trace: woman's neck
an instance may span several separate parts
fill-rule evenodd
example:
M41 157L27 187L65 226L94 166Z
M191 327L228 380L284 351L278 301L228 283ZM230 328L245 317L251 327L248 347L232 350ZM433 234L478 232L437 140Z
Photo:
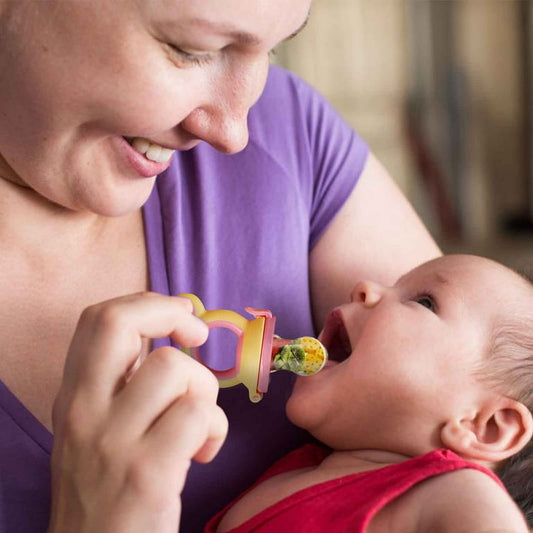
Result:
M114 233L121 228L129 227L129 221L140 216L139 211L120 217L106 217L87 212L74 211L58 205L43 197L28 187L0 178L0 239L3 247L14 247L31 252L49 254L59 250L63 253L69 252L76 256L86 254L88 250L102 243L109 232Z

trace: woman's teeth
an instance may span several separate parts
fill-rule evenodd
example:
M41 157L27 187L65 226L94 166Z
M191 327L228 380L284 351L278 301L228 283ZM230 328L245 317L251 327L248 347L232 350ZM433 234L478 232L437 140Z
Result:
M154 144L149 141L141 137L137 137L130 141L131 146L137 151L142 154L148 159L155 162L164 163L168 162L172 155L175 150L168 149L156 144Z

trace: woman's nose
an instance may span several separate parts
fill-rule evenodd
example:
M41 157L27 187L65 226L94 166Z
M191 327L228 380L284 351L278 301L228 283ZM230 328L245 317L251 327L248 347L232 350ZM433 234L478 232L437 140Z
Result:
M371 308L378 304L383 294L384 287L377 283L369 281L361 281L355 285L351 295L352 302L360 303L366 307Z
M247 117L249 109L258 99L264 87L268 70L268 58L251 60L246 64L237 66L217 76L215 82L209 91L209 97L207 101L192 111L180 125L195 137L209 143L216 149L225 153L235 153L245 148L248 142L248 130Z

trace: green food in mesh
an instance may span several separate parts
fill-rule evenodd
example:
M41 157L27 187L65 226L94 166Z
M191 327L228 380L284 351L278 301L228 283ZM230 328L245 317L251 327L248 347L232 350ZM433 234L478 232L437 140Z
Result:
M301 345L293 344L284 345L279 352L274 358L274 366L276 370L286 370L294 372L299 372L303 365L306 356L306 352Z
M279 338L274 340L272 367L276 370L287 370L302 376L308 376L313 375L320 371L324 366L327 360L327 350L318 339L310 337L300 337L293 340L288 340Z

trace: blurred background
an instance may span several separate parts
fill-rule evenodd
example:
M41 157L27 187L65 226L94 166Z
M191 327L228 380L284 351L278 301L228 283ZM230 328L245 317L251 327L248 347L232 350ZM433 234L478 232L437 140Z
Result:
M277 62L301 76L321 92L369 144L409 198L445 252L471 252L494 258L525 273L533 274L533 0L314 0L311 17L305 31L277 51Z

